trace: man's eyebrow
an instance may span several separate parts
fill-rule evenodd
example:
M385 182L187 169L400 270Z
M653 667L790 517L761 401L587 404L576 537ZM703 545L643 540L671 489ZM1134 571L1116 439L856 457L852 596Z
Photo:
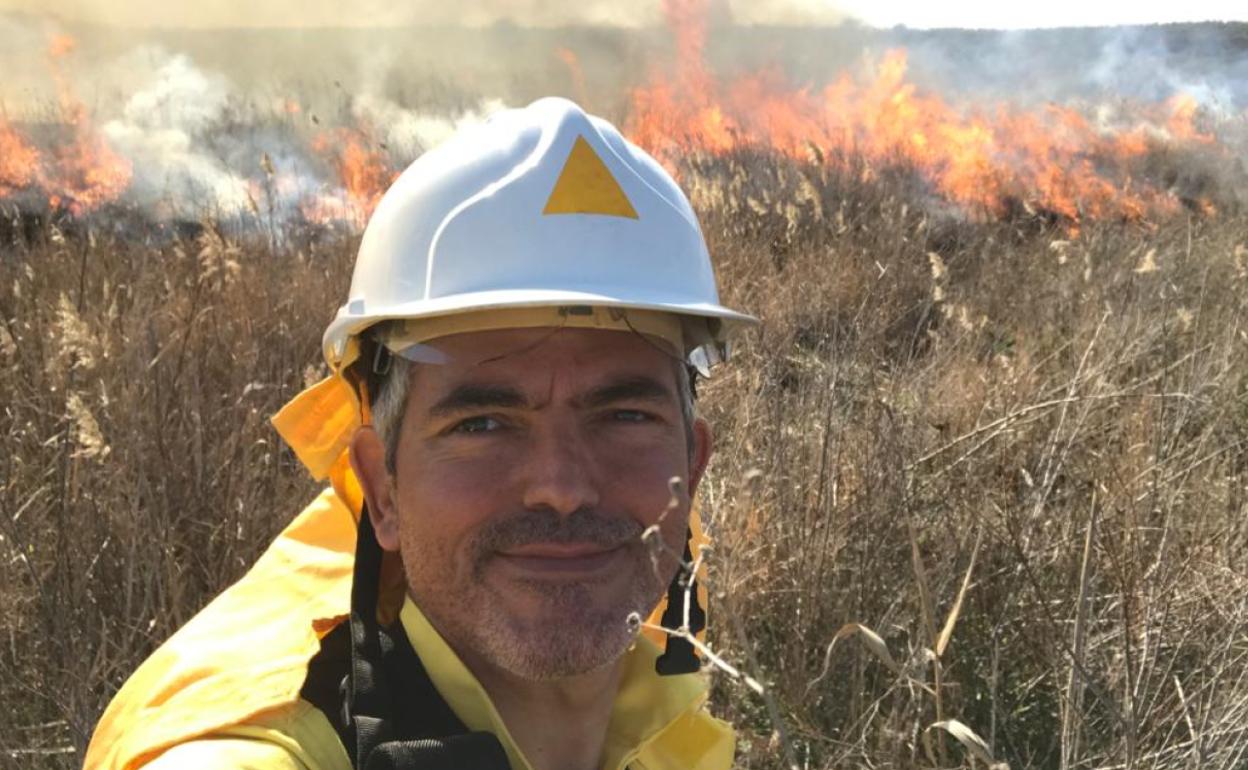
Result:
M591 390L581 399L582 405L588 408L596 408L624 401L675 402L676 398L673 389L660 381L648 376L631 376L618 380L612 381Z
M479 384L464 384L456 387L429 408L428 413L430 417L445 417L476 409L503 408L517 408L527 405L527 400L521 391L511 386Z

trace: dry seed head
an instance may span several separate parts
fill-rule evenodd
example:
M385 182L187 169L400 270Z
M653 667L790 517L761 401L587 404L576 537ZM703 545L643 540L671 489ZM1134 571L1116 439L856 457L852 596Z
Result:
M823 222L824 214L821 198L816 187L805 174L799 174L799 180L795 198L797 202L809 204L812 212L814 222Z
M59 299L56 316L53 326L53 349L55 353L48 366L56 371L71 368L86 371L92 371L97 364L100 352L100 345L88 326L78 314L75 307L63 292Z
M1055 240L1049 243L1049 248L1057 257L1057 261L1059 265L1064 265L1068 261L1071 244L1070 240Z
M313 364L309 364L304 370L302 376L304 389L310 387L321 380L325 376L324 367Z
M73 457L95 458L104 459L111 451L105 441L96 419L78 393L70 393L66 405L67 412L72 424L74 444L79 448L73 453Z
M17 346L6 325L0 325L0 354L5 358L11 358L15 356L17 351Z
M241 252L237 245L229 244L217 238L205 235L200 240L201 247L198 256L202 279L208 279L219 275L225 284L233 283L239 276L241 272L241 266L235 258Z
M1149 248L1133 272L1139 274L1143 274L1155 272L1159 269L1156 260L1156 248Z
M957 306L956 319L959 326L963 331L970 332L984 325L987 320L986 316L982 316L978 321L978 323L972 322L969 307L963 304Z

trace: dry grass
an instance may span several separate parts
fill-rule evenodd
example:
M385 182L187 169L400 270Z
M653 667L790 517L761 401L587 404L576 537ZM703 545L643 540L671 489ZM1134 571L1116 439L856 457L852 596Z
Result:
M743 155L692 166L685 178L701 211L727 303L762 315L766 327L739 344L737 362L701 388L703 407L717 428L718 453L702 496L714 533L710 641L724 657L764 684L788 736L781 742L765 700L743 684L717 680L717 709L741 728L739 767L781 767L787 751L802 767L933 767L1001 760L1016 768L1236 768L1248 761L1248 522L1244 511L1248 460L1248 219L1230 210L1213 220L1089 224L1075 241L1037 216L980 225L935 215L902 180L861 182ZM345 290L354 242L333 237L272 249L268 241L113 229L105 215L69 233L44 223L9 235L0 256L0 611L6 619L0 644L0 767L73 767L105 702L139 660L246 566L315 489L267 425L265 418L317 372L319 333Z

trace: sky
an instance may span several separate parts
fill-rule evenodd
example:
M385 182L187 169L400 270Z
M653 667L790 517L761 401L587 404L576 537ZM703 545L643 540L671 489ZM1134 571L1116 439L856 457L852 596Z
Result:
M1133 2L1120 2L1113 0L1046 0L1039 2L964 0L839 0L839 7L871 26L889 27L900 24L916 28L949 27L1012 29L1063 26L1098 26L1203 21L1248 21L1248 3L1244 0L1185 0L1181 2L1160 2L1156 0L1137 0Z
M453 4L440 0L285 0L200 0L191 4L159 0L0 0L0 10L52 15L64 20L144 27L384 27L424 23L488 24L505 17L518 24L546 26L572 22L632 26L660 23L662 0L462 0ZM712 4L727 5L732 18L740 23L835 24L850 17L870 26L997 28L1002 29L1062 26L1095 26L1217 20L1248 21L1248 0L1186 0L1182 2L1090 0L1046 0L1040 3L1006 0L711 0Z

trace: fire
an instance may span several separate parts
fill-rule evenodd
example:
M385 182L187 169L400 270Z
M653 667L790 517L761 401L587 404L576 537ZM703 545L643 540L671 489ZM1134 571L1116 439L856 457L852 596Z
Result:
M35 179L38 170L39 152L4 120L0 118L0 198L10 195L17 190L29 186Z
M588 93L584 73L577 56L571 49L561 47L556 49L555 54L562 61L569 73L577 100L583 104L587 101Z
M89 119L86 108L76 97L59 62L76 48L76 43L72 37L61 35L51 41L48 51L52 74L57 87L63 120L71 132L72 140L56 146L45 164L40 167L38 175L41 186L47 192L49 203L54 209L65 209L78 216L119 198L129 186L132 170L129 161L117 154L97 132Z
M62 58L73 52L77 47L77 42L73 37L63 34L59 34L53 36L49 42L48 54L51 58L56 59Z
M79 104L67 118L73 134L73 140L54 149L48 163L41 169L41 184L48 194L49 204L54 208L64 208L78 216L118 199L129 186L132 170L129 161L114 152L96 132L85 116L85 112Z
M706 63L709 9L715 0L664 0L663 9L675 40L674 66L628 93L632 105L624 127L631 137L677 174L685 157L724 155L742 149L768 151L867 180L894 173L915 174L925 190L977 218L1004 216L1019 210L1041 211L1074 233L1085 219L1149 220L1185 206L1202 216L1216 216L1219 206L1198 188L1182 197L1149 176L1160 150L1198 148L1227 153L1205 126L1199 102L1183 94L1162 103L1092 113L1056 104L1032 110L1006 104L962 108L916 86L909 78L906 51L886 52L864 76L846 74L823 86L797 87L775 67L729 80L719 78ZM0 117L0 200L19 191L41 191L52 208L72 216L84 215L126 194L134 177L131 162L109 145L76 95L68 74L78 43L61 34L49 40L46 58L57 92L61 124L34 142ZM272 103L281 124L301 140L279 174L266 159L264 184L252 179L252 209L294 201L306 220L363 226L397 173L389 153L369 123L323 130L308 141L300 126L321 121L295 98L280 98ZM572 49L558 48L553 53L567 69L571 89L585 102L587 90L581 63ZM306 176L304 160L316 155L329 173L324 181Z
M397 176L383 151L373 146L367 125L356 128L339 128L319 134L312 142L312 150L327 159L336 172L342 189L340 195L320 195L306 202L302 207L305 218L319 222L342 220L361 226L367 221L385 191Z
M115 151L98 131L85 105L78 99L67 72L68 60L78 46L73 38L62 34L48 41L47 59L59 106L60 123L43 142L44 151L0 118L0 199L25 188L41 189L51 208L78 218L120 198L129 188L134 174L130 161ZM301 209L308 220L320 222L343 221L362 226L396 175L383 149L373 140L369 125L328 130L315 137L307 150L326 159L336 176L336 189L328 194L299 196L296 182L275 173L272 162L266 159L263 167L270 184L283 196L304 197ZM302 107L294 98L279 101L280 110L290 116L302 114ZM251 185L252 208L258 211L262 194L266 188L258 183Z
M61 114L69 139L55 144L48 153L40 153L30 142L7 123L0 120L0 197L5 197L20 189L36 184L46 193L49 206L78 216L120 197L129 186L132 170L128 161L113 151L95 129L88 117L85 106L77 99L61 67L61 61L75 50L76 42L71 36L59 35L50 40L48 54L52 76L57 88Z
M1163 106L1143 108L1144 120L1132 128L1114 130L1093 125L1079 110L1053 105L1033 111L1004 104L973 110L959 110L934 94L923 93L907 79L908 60L905 50L888 51L867 79L844 75L822 89L792 87L778 71L770 70L722 83L711 74L704 59L708 0L664 0L664 9L675 36L675 69L670 76L657 75L632 93L632 110L626 127L632 138L676 172L679 157L690 154L722 154L741 148L768 149L799 160L820 162L867 175L887 166L915 169L937 194L975 215L1000 216L1017 203L1058 214L1072 225L1086 218L1119 218L1133 221L1175 210L1179 203L1173 194L1134 177L1133 165L1157 146L1209 145L1215 139L1197 128L1198 106L1194 99L1181 95Z

